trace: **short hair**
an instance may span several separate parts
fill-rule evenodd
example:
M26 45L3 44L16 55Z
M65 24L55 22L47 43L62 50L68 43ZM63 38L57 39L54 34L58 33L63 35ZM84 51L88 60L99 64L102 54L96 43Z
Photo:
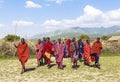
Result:
M61 38L58 38L58 41L61 41Z
M50 40L50 37L47 37L48 40Z
M25 41L25 39L23 38L20 39Z
M88 43L91 41L88 39L85 41Z
M100 40L100 37L97 37L97 40Z
M77 40L80 41L82 41L82 39Z

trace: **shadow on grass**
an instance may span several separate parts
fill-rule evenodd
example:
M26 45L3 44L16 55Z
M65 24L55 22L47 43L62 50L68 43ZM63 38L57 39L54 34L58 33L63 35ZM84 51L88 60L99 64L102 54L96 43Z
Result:
M26 72L34 71L36 68L26 68L25 71Z
M87 66L95 68L101 69L100 66L90 65L85 65Z
M52 63L54 63L54 61L49 61Z
M40 66L43 66L48 64L46 62L42 63L42 61Z
M74 66L73 64L72 68L77 70L80 66L81 65Z
M50 68L54 67L56 64L51 64Z
M67 65L63 65L63 70L66 66Z

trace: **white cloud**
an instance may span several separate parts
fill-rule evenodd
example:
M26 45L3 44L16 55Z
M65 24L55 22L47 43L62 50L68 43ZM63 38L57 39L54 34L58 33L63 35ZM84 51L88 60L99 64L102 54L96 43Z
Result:
M49 25L56 26L60 24L60 21L52 20L49 20L45 21L44 25Z
M30 26L34 25L34 23L30 21L25 21L19 20L21 21L14 21L13 20L12 25L16 26L14 25L21 26Z
M42 6L38 4L31 1L26 1L25 9L26 8L42 8Z
M0 28L2 27L6 27L5 26L4 24L0 24Z
M107 27L115 25L119 25L120 27L120 8L116 10L112 10L110 11L104 12L89 5L86 5L84 9L84 14L80 16L75 18L76 19L71 19L55 20L56 19L46 20L43 24L43 26L47 28L55 28L59 29L58 28L60 29L61 27L63 28L76 27L74 26L85 27L100 27L102 26Z
M64 0L44 0L50 2L54 2L58 4L62 4L63 1L66 1Z
M57 5L58 4L60 4L64 1L62 0L56 0Z

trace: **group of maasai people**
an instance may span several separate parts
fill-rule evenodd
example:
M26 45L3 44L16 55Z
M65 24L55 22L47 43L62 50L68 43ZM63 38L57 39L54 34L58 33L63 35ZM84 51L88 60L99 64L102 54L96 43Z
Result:
M95 66L99 66L100 64L99 65L99 60L102 48L102 43L100 42L100 38L96 38L98 39L94 42L93 43L91 47L90 44L90 40L88 39L84 41L82 39L76 40L77 39L73 37L72 39L65 39L64 41L59 38L56 42L55 40L52 41L51 42L49 37L44 37L42 41L40 40L42 39L38 39L38 41L36 45L36 52L35 50L36 54L37 64L38 67L42 65L43 63L43 59L45 64L46 63L48 67L48 69L51 68L51 56L54 56L55 58L56 64L57 64L59 69L63 69L63 58L69 58L70 56L71 60L72 64L73 62L73 67L77 68L78 65L77 64L78 59L80 62L84 61L84 64L89 66L91 62L95 62L94 65ZM22 68L21 74L23 74L25 71L25 64L27 61L29 57L28 44L26 43L24 38L22 38L20 43L18 45L14 44L17 49L19 61L21 62Z

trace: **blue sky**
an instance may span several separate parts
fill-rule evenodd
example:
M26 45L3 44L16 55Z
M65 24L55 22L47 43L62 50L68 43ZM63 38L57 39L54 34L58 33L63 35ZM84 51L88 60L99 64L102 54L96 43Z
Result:
M45 32L52 31L58 29L63 29L76 26L85 27L100 27L102 26L107 27L115 25L120 25L120 0L0 0L0 38L3 38L5 35L10 34L15 34L15 27L17 27L16 30L16 34L22 37L31 37L31 36Z

